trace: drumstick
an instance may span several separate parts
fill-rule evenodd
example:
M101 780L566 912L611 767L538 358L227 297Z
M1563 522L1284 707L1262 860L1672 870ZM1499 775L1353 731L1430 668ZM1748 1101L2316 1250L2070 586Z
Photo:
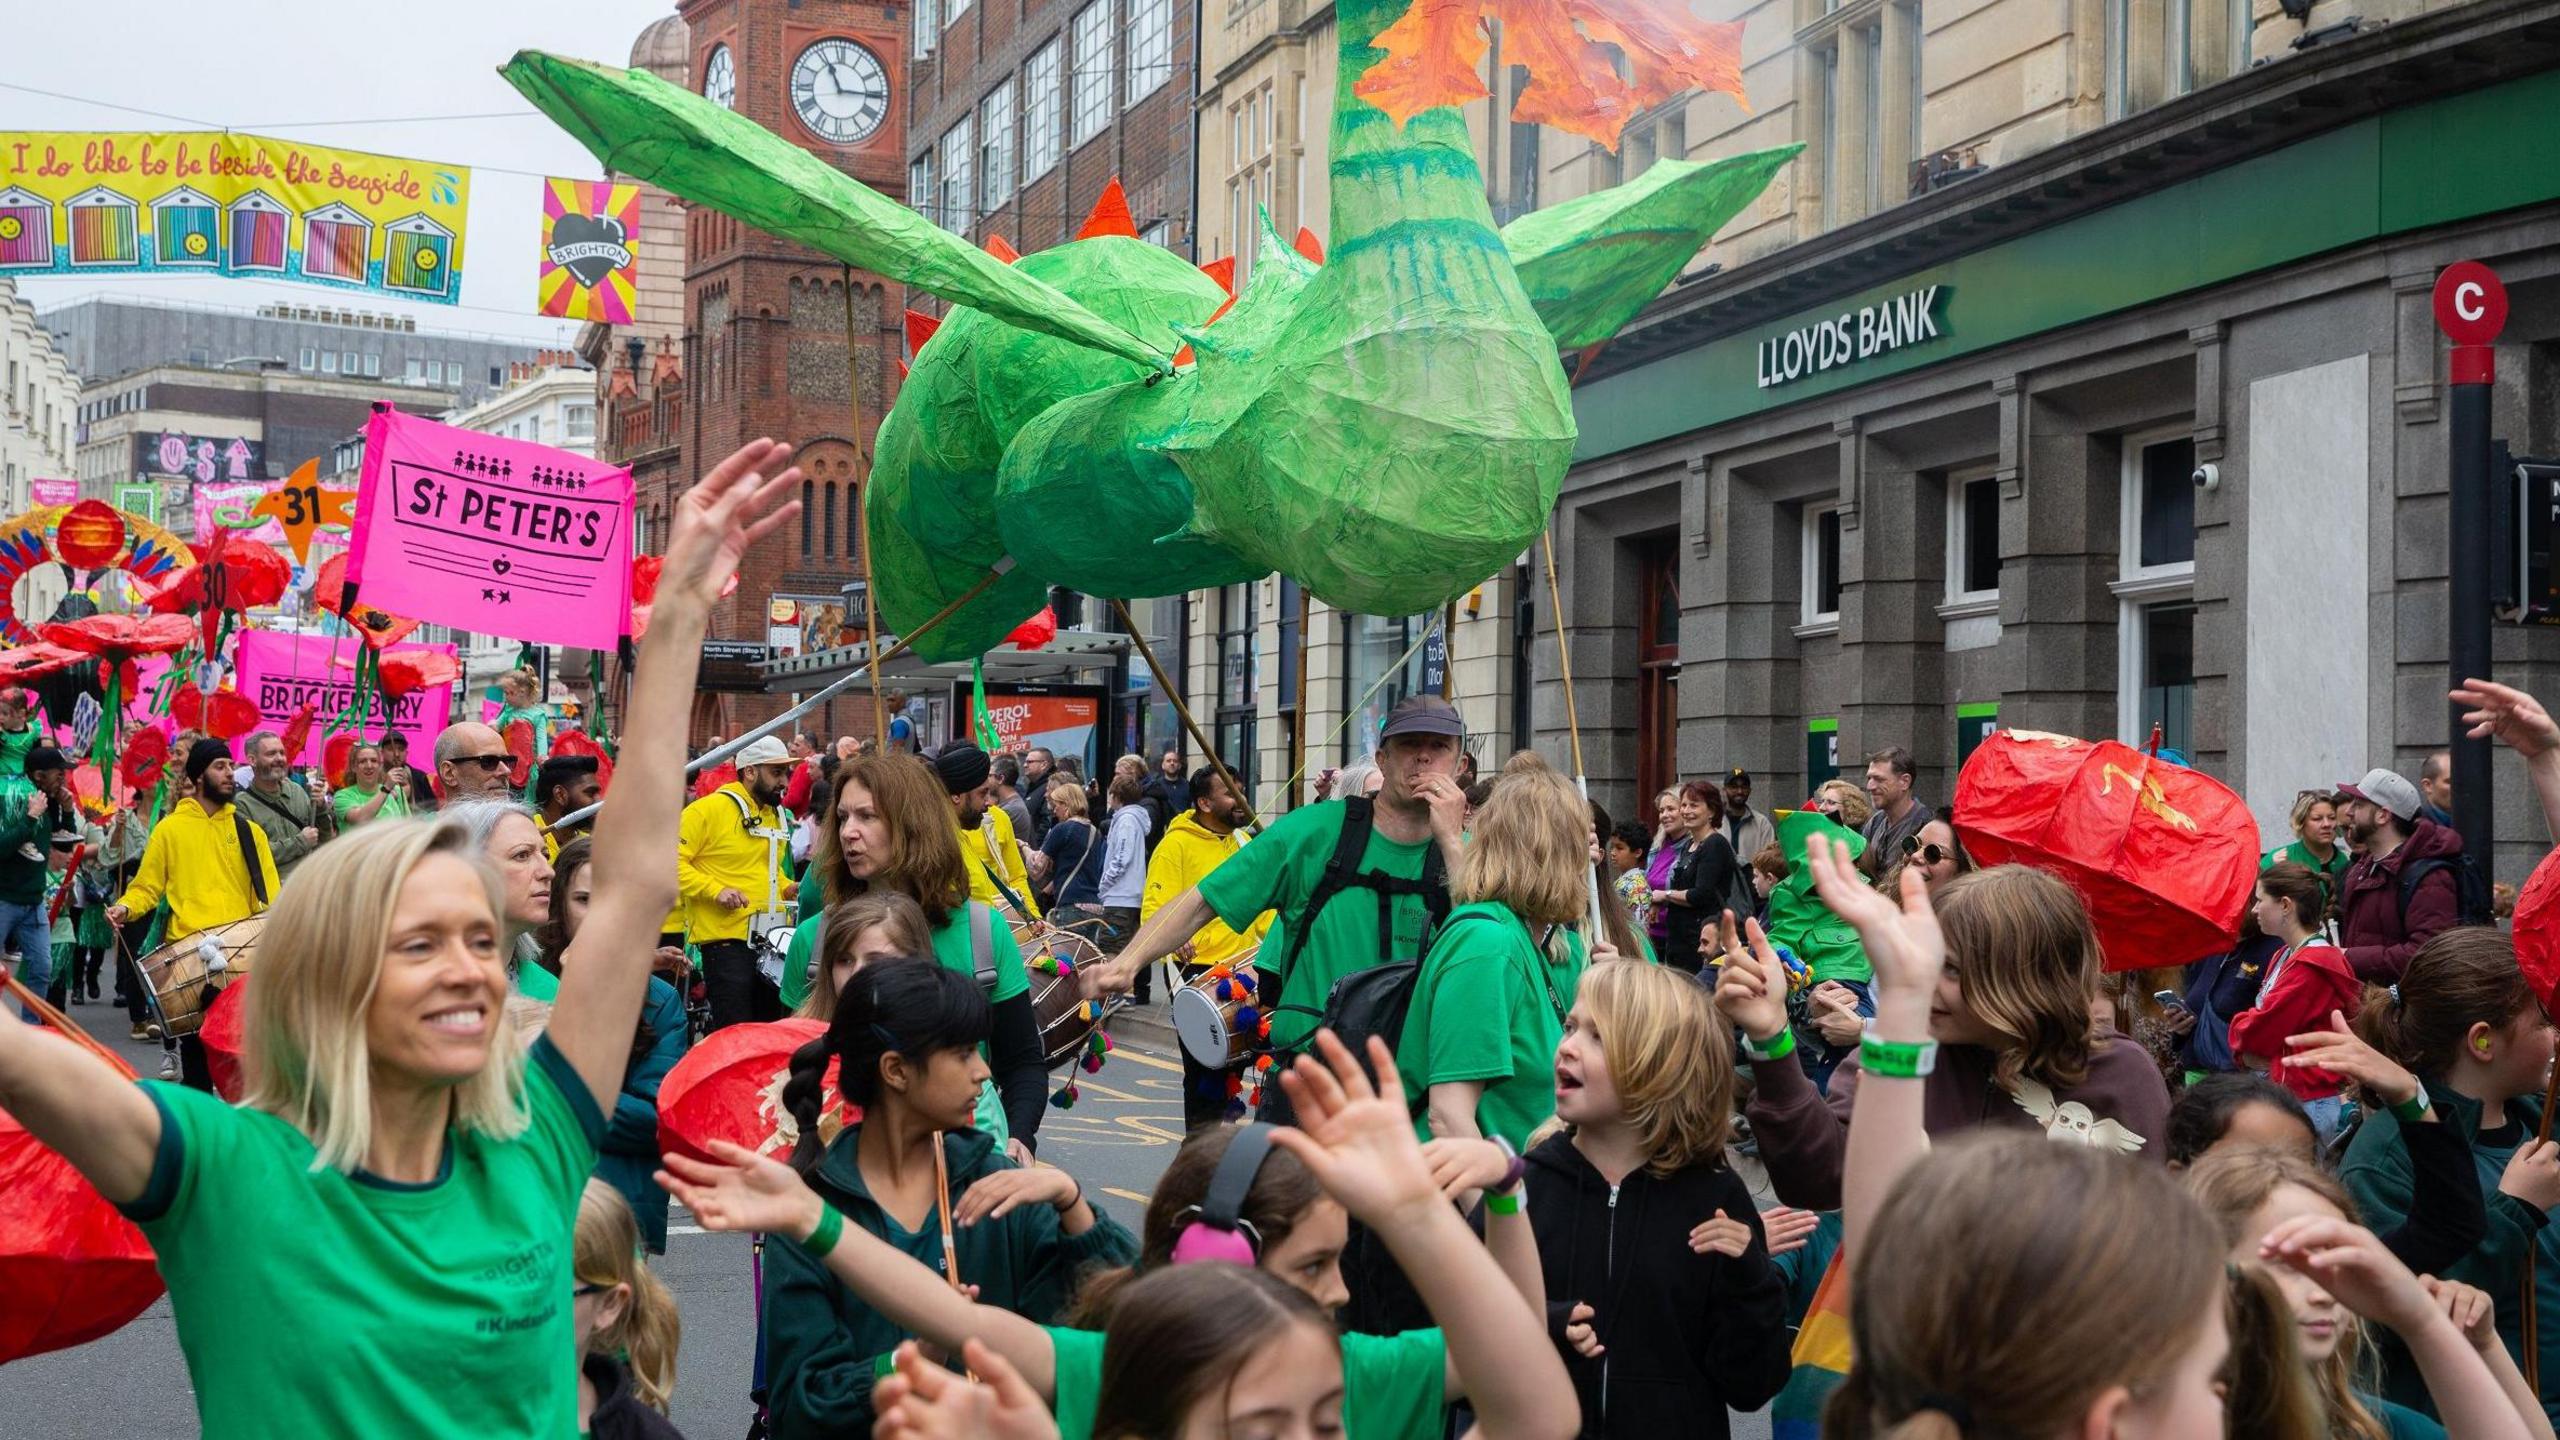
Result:
M964 1287L957 1266L955 1240L951 1212L949 1179L943 1132L936 1131L933 1138L939 1217L946 1279L957 1292Z

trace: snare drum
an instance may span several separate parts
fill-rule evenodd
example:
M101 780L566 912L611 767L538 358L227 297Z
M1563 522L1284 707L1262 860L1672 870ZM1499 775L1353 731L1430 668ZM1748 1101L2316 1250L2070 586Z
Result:
M248 973L266 917L264 913L200 931L161 946L143 958L140 967L167 1034L176 1036L196 1033L213 998L231 978Z
M1097 945L1085 936L1040 921L1016 926L1014 932L1023 956L1046 1069L1055 1070L1079 1059L1104 1015L1104 1005L1083 999L1078 971L1105 958Z
M1247 1012L1258 1012L1254 992L1238 980L1256 976L1251 964L1252 951L1227 966L1207 971L1174 992L1169 1003L1175 1033L1186 1054L1198 1065L1215 1070L1234 1069L1249 1061L1259 1041L1258 1013L1248 1021Z

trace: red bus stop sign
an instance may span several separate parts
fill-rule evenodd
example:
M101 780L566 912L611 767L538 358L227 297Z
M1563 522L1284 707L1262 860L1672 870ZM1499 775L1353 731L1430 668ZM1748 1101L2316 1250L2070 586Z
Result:
M2489 268L2477 261L2460 261L2446 267L2433 288L2433 307L2436 320L2443 333L2457 345L2487 345L2496 341L2508 317L2508 299L2502 283Z

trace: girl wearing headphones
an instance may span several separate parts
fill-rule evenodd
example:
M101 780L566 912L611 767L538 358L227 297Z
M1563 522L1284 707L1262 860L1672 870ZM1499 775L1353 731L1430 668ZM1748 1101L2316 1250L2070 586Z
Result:
M1410 1273L1431 1278L1424 1293L1437 1317L1465 1322L1386 1337L1322 1334L1345 1431L1359 1440L1431 1440L1445 1432L1444 1403L1468 1396L1493 1436L1572 1432L1573 1408L1551 1348L1542 1343L1536 1253L1517 1200L1520 1169L1488 1143L1413 1145L1391 1064L1381 1067L1382 1102L1343 1048L1327 1038L1321 1124L1301 1111L1306 1130L1219 1126L1193 1132L1159 1182L1147 1213L1145 1243L1134 1268L1095 1277L1075 1318L1105 1330L1044 1327L1007 1310L965 1299L929 1269L855 1228L826 1225L824 1204L784 1166L736 1147L717 1147L725 1166L671 1154L661 1178L707 1228L807 1237L824 1230L828 1271L897 1324L955 1353L973 1336L1012 1366L1055 1413L1064 1440L1119 1433L1172 1434L1233 1368L1125 1358L1155 1354L1152 1342L1115 1340L1128 1325L1156 1334L1197 1301L1290 1319L1326 1315L1346 1298L1338 1264L1349 1212L1382 1231ZM1481 1182L1492 1187L1486 1244L1479 1246L1444 1197ZM1164 1278L1168 1272L1258 1270L1259 1277ZM1121 1380L1124 1364L1145 1374ZM1273 1291L1304 1298L1272 1302ZM1203 1333L1184 1321L1174 1333ZM1424 1206L1416 1192L1443 1196Z

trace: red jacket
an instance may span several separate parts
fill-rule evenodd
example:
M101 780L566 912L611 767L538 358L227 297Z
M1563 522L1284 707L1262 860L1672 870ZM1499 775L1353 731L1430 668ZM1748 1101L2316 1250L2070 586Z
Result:
M2406 842L2379 860L2359 858L2347 871L2340 888L2341 945L2355 974L2371 984L2396 984L2418 948L2437 933L2456 924L2459 917L2458 879L2452 867L2440 867L2421 879L2403 914L2399 892L2405 867L2422 859L2450 859L2463 853L2459 832L2420 818Z
M2343 1080L2330 1072L2290 1064L2287 1037L2327 1028L2329 1014L2335 1009L2352 1021L2360 1007L2362 986L2343 952L2316 937L2280 959L2271 985L2262 989L2256 1006L2231 1019L2229 1034L2232 1053L2268 1060L2270 1076L2298 1098L2309 1102L2342 1093Z

